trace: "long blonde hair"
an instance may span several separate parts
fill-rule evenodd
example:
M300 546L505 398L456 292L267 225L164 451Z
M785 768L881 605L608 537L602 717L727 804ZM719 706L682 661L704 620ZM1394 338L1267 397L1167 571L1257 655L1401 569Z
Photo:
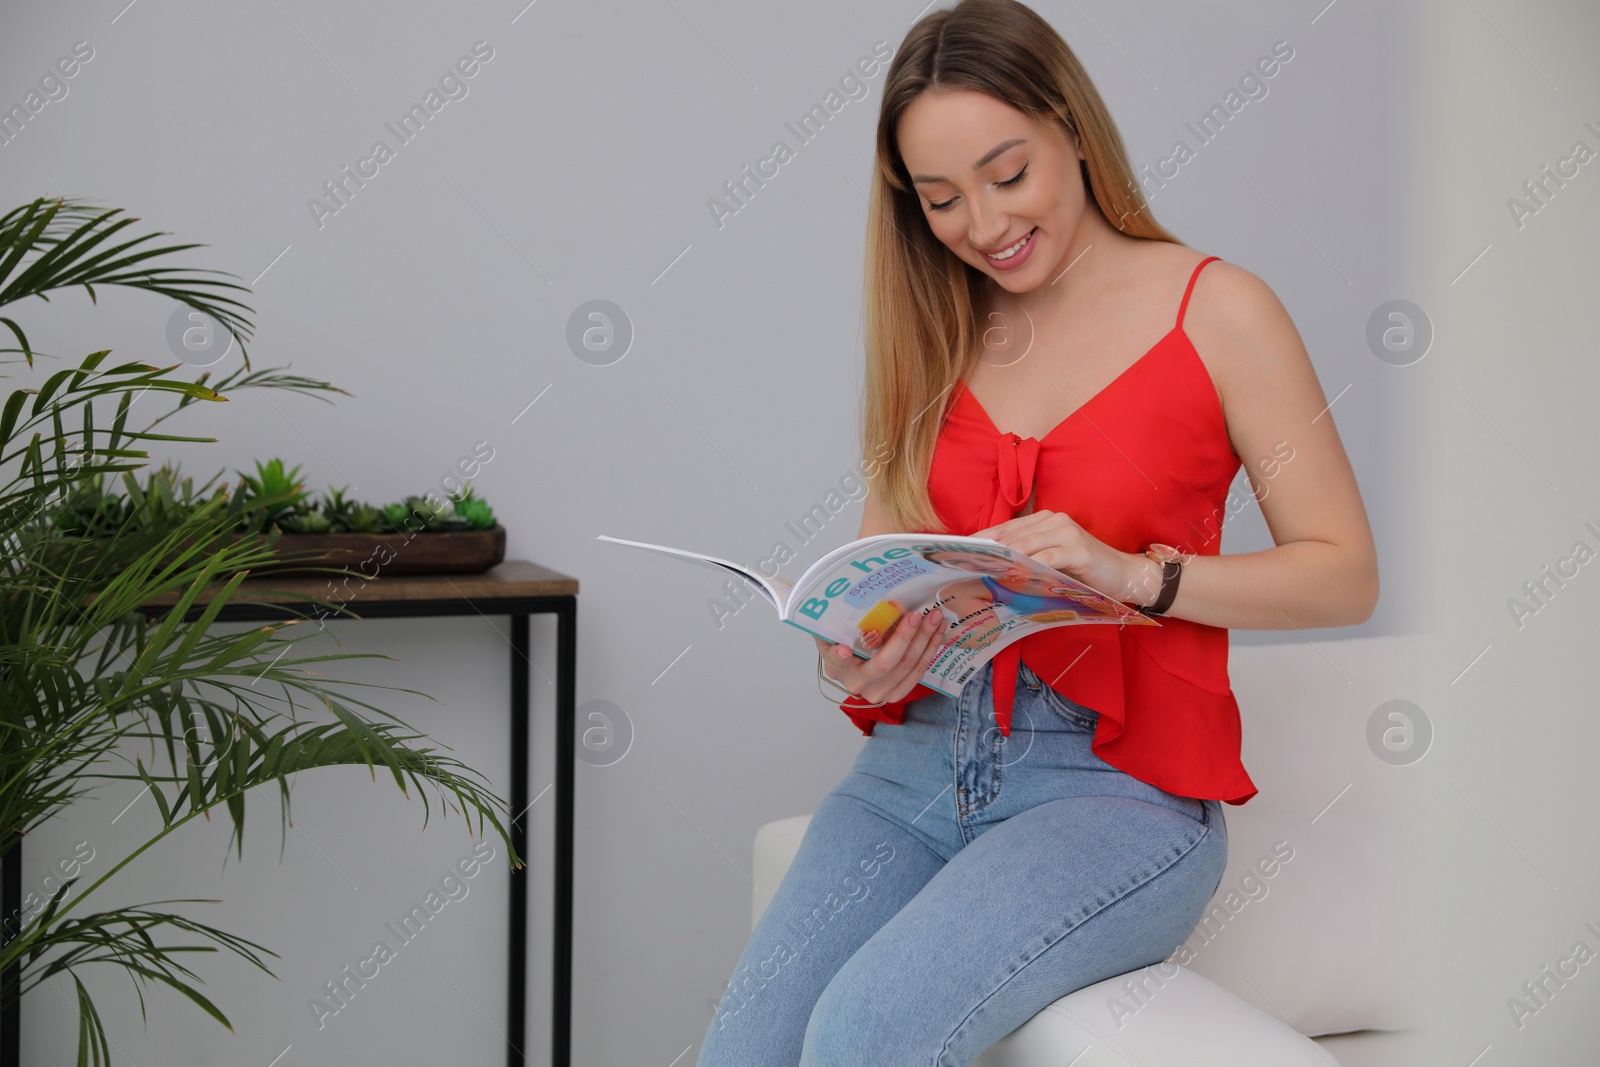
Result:
M865 342L867 369L861 426L863 470L895 530L948 532L932 506L927 484L933 451L952 390L981 339L974 306L986 276L960 259L932 233L896 144L897 125L906 108L925 90L958 88L980 91L1044 122L1054 118L1078 135L1086 157L1082 166L1096 209L1120 232L1135 237L1181 243L1152 218L1119 133L1093 83L1067 44L1043 18L1017 0L962 0L954 8L930 14L912 26L888 70L877 129L876 160L867 231L865 275Z

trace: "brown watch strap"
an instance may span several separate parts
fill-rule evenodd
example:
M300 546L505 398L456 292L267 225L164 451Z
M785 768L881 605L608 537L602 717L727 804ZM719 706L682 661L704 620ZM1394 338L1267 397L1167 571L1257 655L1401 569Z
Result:
M1169 609L1175 598L1183 564L1175 560L1168 560L1163 563L1161 589L1155 602L1148 606L1139 607L1140 612L1150 616L1160 615Z

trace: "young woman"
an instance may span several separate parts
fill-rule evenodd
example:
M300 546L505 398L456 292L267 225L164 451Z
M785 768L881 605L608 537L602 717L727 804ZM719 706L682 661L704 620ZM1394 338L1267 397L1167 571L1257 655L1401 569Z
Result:
M861 536L904 530L993 537L1156 617L1161 626L1075 626L1040 632L1004 648L954 701L917 684L947 625L941 612L905 614L870 660L818 641L826 674L853 695L841 707L868 736L851 772L817 806L795 860L753 933L705 1035L699 1067L962 1065L1067 992L1166 959L1188 937L1219 884L1228 853L1222 803L1242 804L1257 792L1240 761L1240 719L1227 674L1228 629L1340 627L1368 619L1379 592L1375 551L1361 500L1325 397L1291 319L1267 286L1247 271L1187 248L1152 219L1111 118L1073 53L1047 23L1015 0L965 0L914 25L885 75L867 255L867 378L863 454L894 448L867 496ZM1218 552L1229 487L1243 466L1277 547L1224 557ZM1026 352L993 360L982 336L998 322Z

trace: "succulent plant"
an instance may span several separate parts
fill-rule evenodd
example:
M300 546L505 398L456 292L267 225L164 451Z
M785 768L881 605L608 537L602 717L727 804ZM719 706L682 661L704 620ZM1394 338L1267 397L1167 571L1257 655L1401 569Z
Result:
M308 500L308 494L299 478L299 464L285 472L283 461L277 457L267 462L256 461L256 473L254 477L242 471L238 471L241 481L236 497L244 511L249 515L248 524L256 532L269 532L282 516L296 512Z
M446 502L437 498L432 499L422 496L412 495L405 498L404 507L408 513L416 516L422 523L425 530L434 531L465 529L470 525L466 519L456 514L452 506Z
M256 460L257 475L253 476L240 471L241 481L256 497L272 496L291 490L300 490L300 495L304 495L303 483L299 480L300 465L285 471L282 458L273 458L265 463Z
M484 500L473 500L464 502L458 502L457 509L458 513L465 517L473 529L490 529L495 525L496 519L492 509Z
M476 496L474 488L469 481L464 492L454 499L454 509L457 514L467 519L472 529L488 529L493 527L496 521L492 508L484 501Z
M384 514L382 510L367 503L357 503L352 507L347 521L349 528L352 532L381 532L384 528Z
M308 508L278 517L277 524L283 531L293 533L319 533L334 532L334 526L324 513L315 509Z
M53 528L64 534L78 536L108 536L123 527L128 520L129 506L126 498L104 493L98 488L83 487L71 492L53 518Z
M345 489L331 489L325 494L321 507L321 513L327 521L331 531L340 532L352 529L350 522L351 514L356 504L345 496Z
M180 523L184 517L204 502L205 485L197 492L190 477L180 477L176 466L170 462L147 472L143 486L132 471L124 472L120 479L125 490L123 495L107 493L95 482L81 484L65 495L51 517L53 528L60 533L77 536L108 536L128 528L150 531L164 531ZM223 494L226 488L218 488L213 494Z
M407 532L406 521L409 514L406 505L397 502L384 505L381 510L384 531L390 531Z

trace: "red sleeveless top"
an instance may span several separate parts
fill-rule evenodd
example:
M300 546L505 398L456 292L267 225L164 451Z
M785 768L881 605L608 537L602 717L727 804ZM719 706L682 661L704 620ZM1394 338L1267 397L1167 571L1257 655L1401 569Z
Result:
M951 533L967 535L1010 519L1034 496L1036 509L1064 512L1094 536L1117 550L1138 554L1155 541L1201 555L1218 555L1228 490L1242 462L1233 451L1215 387L1181 323L1196 281L1211 255L1196 266L1180 303L1174 328L1119 376L1038 440L1000 431L960 379L947 406L930 468L929 491L934 508ZM1091 750L1107 763L1173 794L1243 804L1258 792L1240 760L1241 723L1228 672L1228 630L1183 619L1159 617L1160 627L1090 625L1061 627L1034 633L1002 649L993 660L992 684L997 726L1008 736L1019 661L1059 694L1100 714ZM920 684L902 700L871 709L852 699L839 706L868 736L875 722L903 723L905 705L934 691Z

